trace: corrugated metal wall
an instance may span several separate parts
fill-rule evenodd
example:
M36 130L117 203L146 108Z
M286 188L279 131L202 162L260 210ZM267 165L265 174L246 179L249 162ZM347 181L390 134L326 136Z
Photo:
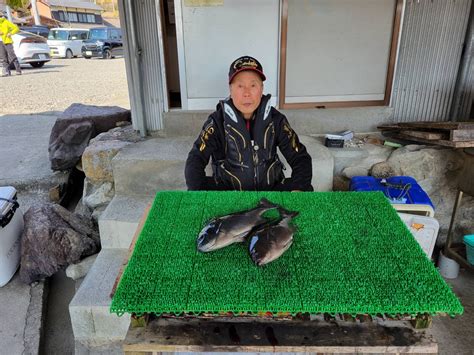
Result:
M145 99L143 103L147 129L151 131L161 130L162 126L162 120L157 118L162 116L162 112L165 112L164 103L161 68L163 64L160 55L160 44L159 15L159 1L151 0L133 0L133 4L138 42L141 53L140 69L142 74L142 86L143 94Z
M143 136L148 132L162 129L162 120L163 112L167 110L167 99L163 94L164 81L162 80L163 74L163 57L160 51L161 36L160 25L160 2L156 0L119 0L119 7L121 14L121 23L126 41L125 53L128 83L129 87L132 112L132 119L134 128L140 130Z
M445 121L450 119L449 115L461 56L463 43L470 12L471 0L407 0L405 10L391 105L394 107L394 121L399 122L422 121Z

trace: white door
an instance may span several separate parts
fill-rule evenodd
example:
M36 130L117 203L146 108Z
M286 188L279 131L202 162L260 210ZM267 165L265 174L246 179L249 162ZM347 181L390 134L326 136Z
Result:
M213 110L220 99L227 97L229 93L227 77L230 63L239 56L248 55L255 57L262 63L266 77L264 93L271 93L274 106L276 102L278 77L279 39L279 0L230 0L209 2L213 6L191 6L195 3L184 0L176 0L175 4L181 96L183 109L194 110L204 109Z

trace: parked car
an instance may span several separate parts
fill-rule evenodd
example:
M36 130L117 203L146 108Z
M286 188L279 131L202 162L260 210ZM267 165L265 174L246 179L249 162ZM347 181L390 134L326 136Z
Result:
M20 64L30 64L33 68L38 68L42 67L45 63L51 60L49 52L49 47L47 43L46 39L38 35L27 32L21 31L16 34L12 36L13 42L13 47Z
M87 29L65 28L54 28L49 31L48 40L48 44L50 48L52 57L65 58L71 59L72 58L81 55L81 49L83 45L83 41L87 39L89 30Z
M31 33L42 36L43 37L47 39L48 37L49 32L49 28L46 26L24 26L20 27L21 32L22 31Z
M110 59L116 56L123 54L123 46L121 29L112 27L100 27L98 28L91 28L89 32L89 38L83 42L82 52L82 56L87 59L94 57L99 57L107 59Z

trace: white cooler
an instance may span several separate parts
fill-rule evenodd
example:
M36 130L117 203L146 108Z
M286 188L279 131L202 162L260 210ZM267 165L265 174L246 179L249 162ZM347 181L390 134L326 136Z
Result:
M0 287L6 285L11 279L17 270L20 263L20 239L24 226L23 215L19 209L18 210L19 205L17 201L16 192L15 188L9 186L5 187L0 187Z
M439 223L435 218L431 217L422 216L403 213L398 213L401 219L406 225L413 235L425 253L427 254L428 258L431 258L438 234L439 228Z

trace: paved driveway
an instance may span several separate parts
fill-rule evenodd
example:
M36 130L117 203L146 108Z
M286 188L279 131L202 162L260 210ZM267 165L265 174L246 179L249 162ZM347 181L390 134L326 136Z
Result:
M28 65L23 65L23 75L16 76L14 70L11 77L0 77L0 85L2 89L0 109L0 114L26 114L56 111L63 111L74 102L95 105L115 105L130 109L124 58L116 58L112 60L75 58L73 59L54 59L41 68L35 69Z

